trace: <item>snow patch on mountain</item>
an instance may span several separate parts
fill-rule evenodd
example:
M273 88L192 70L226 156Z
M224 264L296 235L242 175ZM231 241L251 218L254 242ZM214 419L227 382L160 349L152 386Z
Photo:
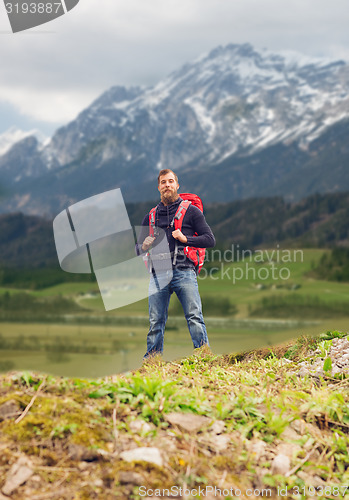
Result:
M37 130L25 131L19 129L15 127L10 127L7 131L0 135L0 157L6 153L10 150L13 145L27 137L34 136L44 145L45 143L48 144L49 139L45 137L42 133Z
M208 140L213 138L216 130L216 126L214 122L207 109L202 102L202 101L197 98L187 98L183 102L192 108L199 122L202 129L207 135Z

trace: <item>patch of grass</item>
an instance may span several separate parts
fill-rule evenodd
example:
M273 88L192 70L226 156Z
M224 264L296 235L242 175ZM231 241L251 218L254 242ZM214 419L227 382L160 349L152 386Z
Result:
M164 380L160 377L148 376L141 376L136 374L127 381L121 378L116 383L110 384L102 384L95 390L89 394L89 397L95 399L107 397L110 401L127 404L130 409L140 411L143 418L158 425L162 419L162 415L171 411L180 410L203 414L210 410L209 406L206 401L204 395L197 391L193 395L193 391L182 391L178 393L175 381ZM151 363L147 365L148 370L151 365Z

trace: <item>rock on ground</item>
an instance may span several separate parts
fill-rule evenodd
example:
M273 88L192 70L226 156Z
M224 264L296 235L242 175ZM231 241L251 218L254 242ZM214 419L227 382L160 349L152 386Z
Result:
M163 460L159 449L154 447L141 447L130 450L125 451L120 454L120 458L128 462L137 461L143 461L155 464L162 468L163 464Z

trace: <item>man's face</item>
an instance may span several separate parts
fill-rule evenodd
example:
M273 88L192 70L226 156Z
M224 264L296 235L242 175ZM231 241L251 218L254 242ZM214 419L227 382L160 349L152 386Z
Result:
M158 188L161 196L161 200L165 203L172 203L177 200L178 196L177 192L179 188L179 184L177 182L173 173L169 173L160 177Z

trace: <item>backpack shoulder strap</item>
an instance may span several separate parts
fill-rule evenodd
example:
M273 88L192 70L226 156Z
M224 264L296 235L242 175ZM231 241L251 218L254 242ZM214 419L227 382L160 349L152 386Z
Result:
M180 204L173 219L171 223L172 228L174 224L175 229L180 229L181 231L184 215L185 215L187 210L191 204L192 202L188 200L183 200Z
M171 223L171 228L174 225L176 231L177 229L181 230L184 216L185 216L187 210L191 204L191 201L187 200L183 200L180 204L173 219ZM173 261L173 265L177 264L176 263L178 252L178 242L179 241L175 240L175 247Z
M152 208L149 213L149 235L153 237L154 236L155 224L155 218L156 214L157 206L156 206Z

